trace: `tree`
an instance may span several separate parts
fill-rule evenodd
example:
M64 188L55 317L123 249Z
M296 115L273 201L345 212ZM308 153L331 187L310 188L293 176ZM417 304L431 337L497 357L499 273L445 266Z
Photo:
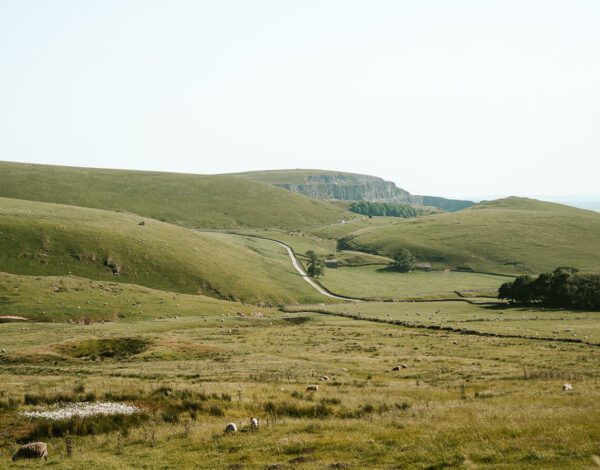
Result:
M396 254L394 258L393 268L398 271L403 272L408 272L413 269L416 261L414 256L409 250L405 248L401 248Z
M498 298L519 302L540 304L555 307L569 308L600 309L600 274L579 274L577 269L569 267L559 267L552 272L540 274L535 280L530 276L519 276L512 282L506 282L499 287Z
M323 259L316 254L313 250L309 250L306 254L308 258L307 274L311 277L317 279L319 276L324 275L325 268L325 264Z

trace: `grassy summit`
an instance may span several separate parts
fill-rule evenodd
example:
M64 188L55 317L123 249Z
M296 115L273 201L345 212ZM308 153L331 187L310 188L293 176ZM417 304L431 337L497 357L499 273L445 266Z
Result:
M218 175L213 176L154 172L96 169L0 162L0 197L49 202L117 211L131 212L156 219L191 227L216 228L247 227L298 227L338 222L341 218L355 216L342 208L323 201L319 201L264 183L234 176Z
M55 204L0 198L0 265L5 272L32 275L60 275L72 274L91 279L131 283L153 288L184 293L203 294L220 298L270 303L310 301L323 301L322 297L296 274L284 249L273 242L227 234L203 233L175 225L146 218L141 226L142 218L135 215Z
M600 252L598 245L600 238L600 214L563 205L522 198L513 197L494 201L486 202L459 212L434 215L415 219L401 220L393 225L366 228L355 232L345 240L351 248L391 255L401 247L407 248L415 254L420 261L428 261L438 268L469 268L473 270L504 273L539 272L553 269L561 265L573 266L583 270L596 271L600 270Z

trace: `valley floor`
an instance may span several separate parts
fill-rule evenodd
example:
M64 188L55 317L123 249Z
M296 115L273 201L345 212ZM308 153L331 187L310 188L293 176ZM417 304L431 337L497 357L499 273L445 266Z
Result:
M320 282L333 291L352 296L380 297L388 302L353 302L292 306L276 309L72 276L20 276L0 272L0 468L30 468L32 463L9 460L21 441L43 440L50 446L47 464L55 468L240 469L296 469L589 468L600 463L600 313L520 308L479 296L493 291L503 277L461 273L390 273L379 265L331 269ZM24 411L55 410L63 402L115 402L136 406L141 412L130 416L73 418L59 421L25 416ZM236 423L240 432L227 436L223 431L229 422ZM23 316L29 320L1 323L3 316ZM251 431L249 418L260 418L259 431ZM255 244L262 250L273 248L273 242L262 240ZM253 239L234 238L252 246ZM563 384L570 383L574 389L563 392Z
M6 350L0 357L0 468L31 468L31 463L14 463L9 460L19 441L35 436L49 443L50 454L47 464L55 468L228 468L235 469L411 468L590 468L599 457L600 349L594 345L511 338L482 337L454 332L427 330L316 313L287 313L224 302L191 304L193 296L162 297L160 318L154 310L102 323L0 323L0 347ZM599 323L600 313L501 311L508 324L492 321L500 314L473 304L447 303L382 303L342 304L326 307L333 312L362 311L364 315L419 320L469 323L469 328L516 328L516 332L545 314L579 334ZM100 422L80 436L81 426L68 438L61 426L49 427L18 413L22 412L66 400L123 401L144 410L140 422ZM224 436L226 423L235 421L243 432ZM259 432L249 432L249 416L261 418ZM571 392L561 391L565 381L574 384ZM319 384L318 392L306 392L309 384ZM597 330L586 333L596 340ZM126 289L118 295L130 296Z

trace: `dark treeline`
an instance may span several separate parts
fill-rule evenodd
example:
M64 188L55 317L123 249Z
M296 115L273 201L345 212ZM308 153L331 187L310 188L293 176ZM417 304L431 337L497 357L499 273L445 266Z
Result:
M600 274L580 274L576 269L568 267L560 267L549 273L544 273L535 278L525 275L517 277L514 281L505 283L500 286L498 297L502 299L529 304L540 304L545 306L587 309L600 309Z
M350 207L350 210L356 213L371 216L386 216L407 218L422 215L423 211L407 205L397 204L382 202L377 202L361 201L352 203Z

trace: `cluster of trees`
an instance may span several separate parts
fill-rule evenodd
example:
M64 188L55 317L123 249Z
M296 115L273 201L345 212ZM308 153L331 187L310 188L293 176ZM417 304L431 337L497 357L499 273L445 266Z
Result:
M498 298L517 302L557 307L589 309L600 309L600 274L579 274L577 269L569 267L560 267L551 272L542 274L535 278L526 275L517 277L514 281L503 283L499 289Z
M423 211L407 205L379 202L359 201L351 204L350 211L364 215L373 216L386 216L407 218L422 215Z

